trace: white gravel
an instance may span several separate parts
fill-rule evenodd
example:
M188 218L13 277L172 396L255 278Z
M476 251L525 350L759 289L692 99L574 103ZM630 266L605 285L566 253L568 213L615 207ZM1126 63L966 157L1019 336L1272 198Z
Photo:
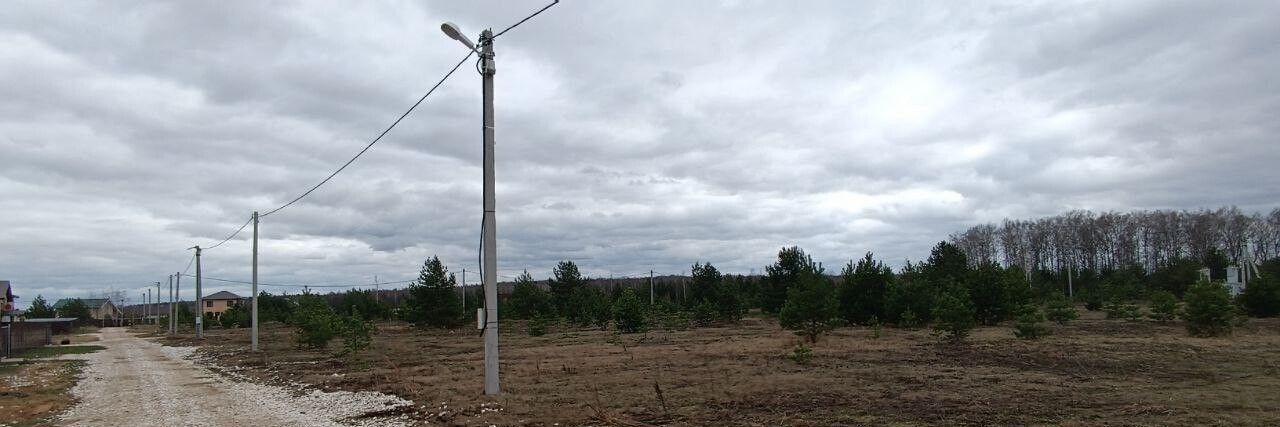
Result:
M130 335L118 328L105 328L100 343L108 349L79 357L89 362L72 393L81 402L62 415L65 424L75 426L211 426L223 427L256 426L409 426L413 423L404 416L367 416L412 406L412 402L393 396L372 392L326 392L295 385L284 387L251 383L233 372L215 373L193 361L194 347L167 347Z

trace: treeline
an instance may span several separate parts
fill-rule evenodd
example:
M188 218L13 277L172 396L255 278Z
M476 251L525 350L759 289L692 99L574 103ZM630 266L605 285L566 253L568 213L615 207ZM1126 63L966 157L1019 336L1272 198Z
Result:
M546 282L536 282L526 271L516 279L510 293L498 297L502 320L523 320L529 335L545 334L551 325L610 328L626 333L654 329L676 329L737 322L752 309L777 318L781 326L815 341L823 332L845 325L916 327L931 325L947 338L962 339L975 324L994 325L1014 319L1017 335L1030 338L1046 333L1039 323L1047 316L1060 323L1076 317L1072 296L1091 310L1106 310L1109 318L1145 318L1136 301L1151 301L1151 318L1165 322L1184 315L1180 306L1186 301L1188 317L1235 321L1241 312L1260 317L1280 315L1280 259L1273 258L1262 265L1263 276L1252 279L1244 295L1231 301L1223 287L1201 280L1199 262L1185 258L1173 259L1150 271L1136 265L1113 269L1081 269L1071 273L1070 286L1064 286L1064 273L1042 269L1031 274L1018 265L1003 265L991 259L972 260L958 245L943 240L933 247L926 261L907 264L896 272L870 253L843 266L835 276L798 247L782 248L762 276L723 275L712 263L694 263L687 279L658 281L592 281L582 275L574 261L561 261ZM484 301L481 290L468 297L464 308L455 277L437 257L428 259L398 305L389 304L368 290L352 290L325 298L312 294L288 297L260 294L260 314L264 321L276 320L298 326L299 342L321 348L327 340L313 340L311 329L321 328L323 337L344 336L345 341L368 342L368 321L397 319L425 327L455 328L471 322L474 311ZM222 325L247 325L247 316L240 306L222 315ZM1195 301L1215 301L1209 310Z
M1070 269L1100 271L1136 268L1149 272L1181 260L1191 260L1210 265L1223 261L1232 264L1242 264L1247 254L1258 260L1268 260L1280 255L1280 208L1273 209L1269 214L1257 213L1247 214L1233 206L1212 210L1188 211L1157 210L1123 213L1074 210L1061 215L1033 220L1005 220L1000 224L982 224L950 236L949 240L966 254L972 267L987 262L999 262L1006 267L1017 266L1026 271L1046 271L1061 272Z

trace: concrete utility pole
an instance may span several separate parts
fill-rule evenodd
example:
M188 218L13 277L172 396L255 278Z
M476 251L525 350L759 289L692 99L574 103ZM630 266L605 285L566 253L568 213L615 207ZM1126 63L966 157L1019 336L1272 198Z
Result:
M196 299L197 307L195 323L196 339L203 339L203 321L204 307L202 295L202 282L201 259L201 248L195 245L196 255L195 253L196 273Z
M650 305L654 305L654 275L653 270L650 270L649 280L650 290Z
M168 334L173 335L175 331L174 324L174 275L169 275L169 301L167 313L168 315Z
M447 22L440 26L443 32L480 56L479 71L482 76L483 156L483 201L482 240L483 244L482 287L484 304L485 384L484 391L486 395L499 395L499 367L497 278L494 151L495 139L494 116L494 77L496 73L493 43L495 36L491 30L485 29L480 36L479 50L454 24ZM559 0L555 0L550 4L499 33L504 33L557 4Z
M466 290L467 292L466 285L466 270L465 267L462 271L462 303L464 311L466 310Z
M157 281L156 284L156 290L155 297L153 300L153 306L152 311L155 317L154 324L158 326L159 324L159 303L161 296L161 282Z
M182 275L181 271L174 274L175 280L174 294L175 300L175 304L171 308L173 319L171 323L173 326L174 333L176 334L177 322L178 306L181 302L180 282Z
M1073 281L1072 276L1073 271L1073 267L1069 266L1067 271L1068 279L1068 283L1069 299L1074 300Z
M259 352L258 337L258 236L259 214L254 210L252 219L253 225L252 266L252 286L251 309L251 352Z
M484 295L484 309L483 330L485 349L485 381L484 394L495 395L500 392L499 383L498 324L496 277L496 232L494 154L494 80L495 70L493 42L493 31L485 30L481 33L479 46L481 50L476 51L476 46L454 24L447 22L440 26L444 33L480 55L479 70L482 76L483 192L483 238L482 282Z
M483 221L486 226L483 231L484 248L483 255L483 284L486 317L484 334L485 344L485 395L495 395L499 393L499 368L498 323L496 277L496 217L494 155L495 147L494 108L494 76L496 72L494 60L493 32L485 29L480 35L483 112L484 166L483 202L484 216Z

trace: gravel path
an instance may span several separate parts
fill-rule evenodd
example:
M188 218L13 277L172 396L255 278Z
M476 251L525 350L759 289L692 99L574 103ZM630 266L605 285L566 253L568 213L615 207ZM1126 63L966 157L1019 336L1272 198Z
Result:
M195 347L167 347L129 334L121 328L103 328L100 342L107 350L75 357L88 361L80 382L71 391L80 402L61 416L64 423L73 426L198 426L221 427L260 426L384 426L411 425L409 421L399 417L376 417L369 414L390 413L402 406L410 406L411 402L392 396L369 392L327 392L262 385L238 380L213 372L190 359Z

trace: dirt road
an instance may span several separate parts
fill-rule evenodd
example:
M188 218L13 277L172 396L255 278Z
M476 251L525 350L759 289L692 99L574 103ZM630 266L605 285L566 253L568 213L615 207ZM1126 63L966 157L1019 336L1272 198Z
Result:
M359 426L409 425L407 421L394 416L378 417L378 413L395 413L395 409L412 403L392 396L375 393L326 392L255 384L216 373L190 359L194 347L169 347L129 334L122 328L103 328L99 342L106 350L76 357L88 361L81 380L71 391L80 402L61 417L65 424L75 426L172 426L177 425L223 427L256 426Z

